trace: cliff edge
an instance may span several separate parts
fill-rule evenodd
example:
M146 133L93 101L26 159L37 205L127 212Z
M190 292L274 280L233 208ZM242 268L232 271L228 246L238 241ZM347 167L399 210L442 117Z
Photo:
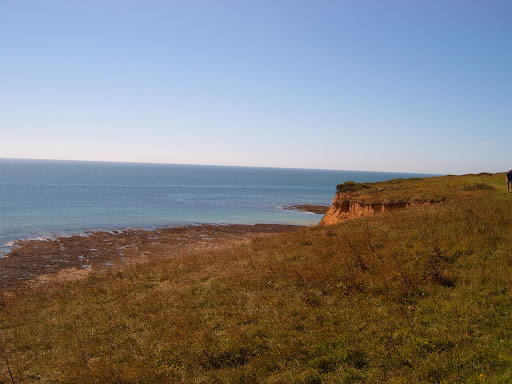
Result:
M346 220L366 216L371 216L380 213L388 212L421 205L427 205L440 202L444 199L428 198L424 196L412 196L406 197L402 196L398 197L391 192L398 188L392 188L393 183L372 183L362 184L349 181L342 184L338 185L336 194L330 207L318 225L333 225ZM399 180L399 184L403 184L407 180Z

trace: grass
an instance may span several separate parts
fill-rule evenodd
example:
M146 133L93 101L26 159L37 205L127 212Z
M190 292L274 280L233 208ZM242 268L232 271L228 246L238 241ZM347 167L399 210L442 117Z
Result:
M364 191L389 192L386 199L410 196L444 197L444 203L351 220L331 227L316 227L254 240L250 245L199 253L178 259L154 258L148 263L114 273L92 274L81 281L57 283L21 292L3 305L0 315L0 383L396 383L509 383L512 379L512 214L512 196L505 194L502 175L473 175L373 184Z
M424 178L396 179L384 182L372 183L357 183L350 181L344 183L337 186L337 193L347 194L347 200L367 203L371 203L415 201L444 201L449 198L454 197L460 197L464 191L468 192L485 189L494 190L502 183L505 178L504 174L496 174L482 173L477 175L455 176Z

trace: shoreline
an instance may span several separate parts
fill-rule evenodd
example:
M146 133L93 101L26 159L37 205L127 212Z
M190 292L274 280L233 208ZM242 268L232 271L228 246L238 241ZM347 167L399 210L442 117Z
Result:
M289 205L282 207L282 209L302 212L315 214L319 214L323 215L327 212L330 207L330 205L311 204L297 204L293 205Z
M221 227L234 226L257 226L261 225L299 227L307 227L317 225L320 219L318 221L306 222L302 223L298 221L294 222L252 222L213 222L202 221L192 222L190 221L165 224L120 226L100 226L67 230L65 229L58 229L30 235L19 235L19 237L7 236L0 240L0 260L7 256L21 244L26 242L35 241L50 241L62 238L79 237L86 237L101 232L116 234L122 232L145 231L154 231L164 229L184 227L221 226ZM292 210L304 213L315 213L311 211L293 208L292 204L277 209L284 210Z
M38 285L54 279L64 280L79 278L93 271L101 271L118 269L125 266L148 261L151 257L181 257L195 251L232 246L249 241L259 235L266 235L297 230L305 227L298 225L268 224L247 225L243 224L199 224L167 227L151 229L132 229L88 232L80 234L50 237L45 239L16 240L13 247L0 258L0 289L14 289L32 285Z

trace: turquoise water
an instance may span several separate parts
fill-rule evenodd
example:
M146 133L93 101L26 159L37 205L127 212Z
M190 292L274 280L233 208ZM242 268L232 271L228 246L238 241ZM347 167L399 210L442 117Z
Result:
M391 173L267 168L184 165L60 161L0 159L0 246L4 252L12 240L78 233L93 230L160 227L164 226L205 223L230 224L272 223L310 225L317 224L322 216L280 209L286 205L302 203L313 204L331 204L337 184L350 180L361 182L381 181L394 178L419 177L427 175Z

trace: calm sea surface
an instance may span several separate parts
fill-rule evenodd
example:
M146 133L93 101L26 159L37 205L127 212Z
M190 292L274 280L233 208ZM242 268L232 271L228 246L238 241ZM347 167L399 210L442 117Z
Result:
M331 204L337 184L350 180L361 182L381 181L394 178L420 177L428 175L367 172L211 166L89 162L0 159L0 253L7 250L13 240L54 236L104 229L147 228L200 223L239 224L270 223L312 225L317 224L322 216L312 214L283 210L283 206L300 203L315 204Z

